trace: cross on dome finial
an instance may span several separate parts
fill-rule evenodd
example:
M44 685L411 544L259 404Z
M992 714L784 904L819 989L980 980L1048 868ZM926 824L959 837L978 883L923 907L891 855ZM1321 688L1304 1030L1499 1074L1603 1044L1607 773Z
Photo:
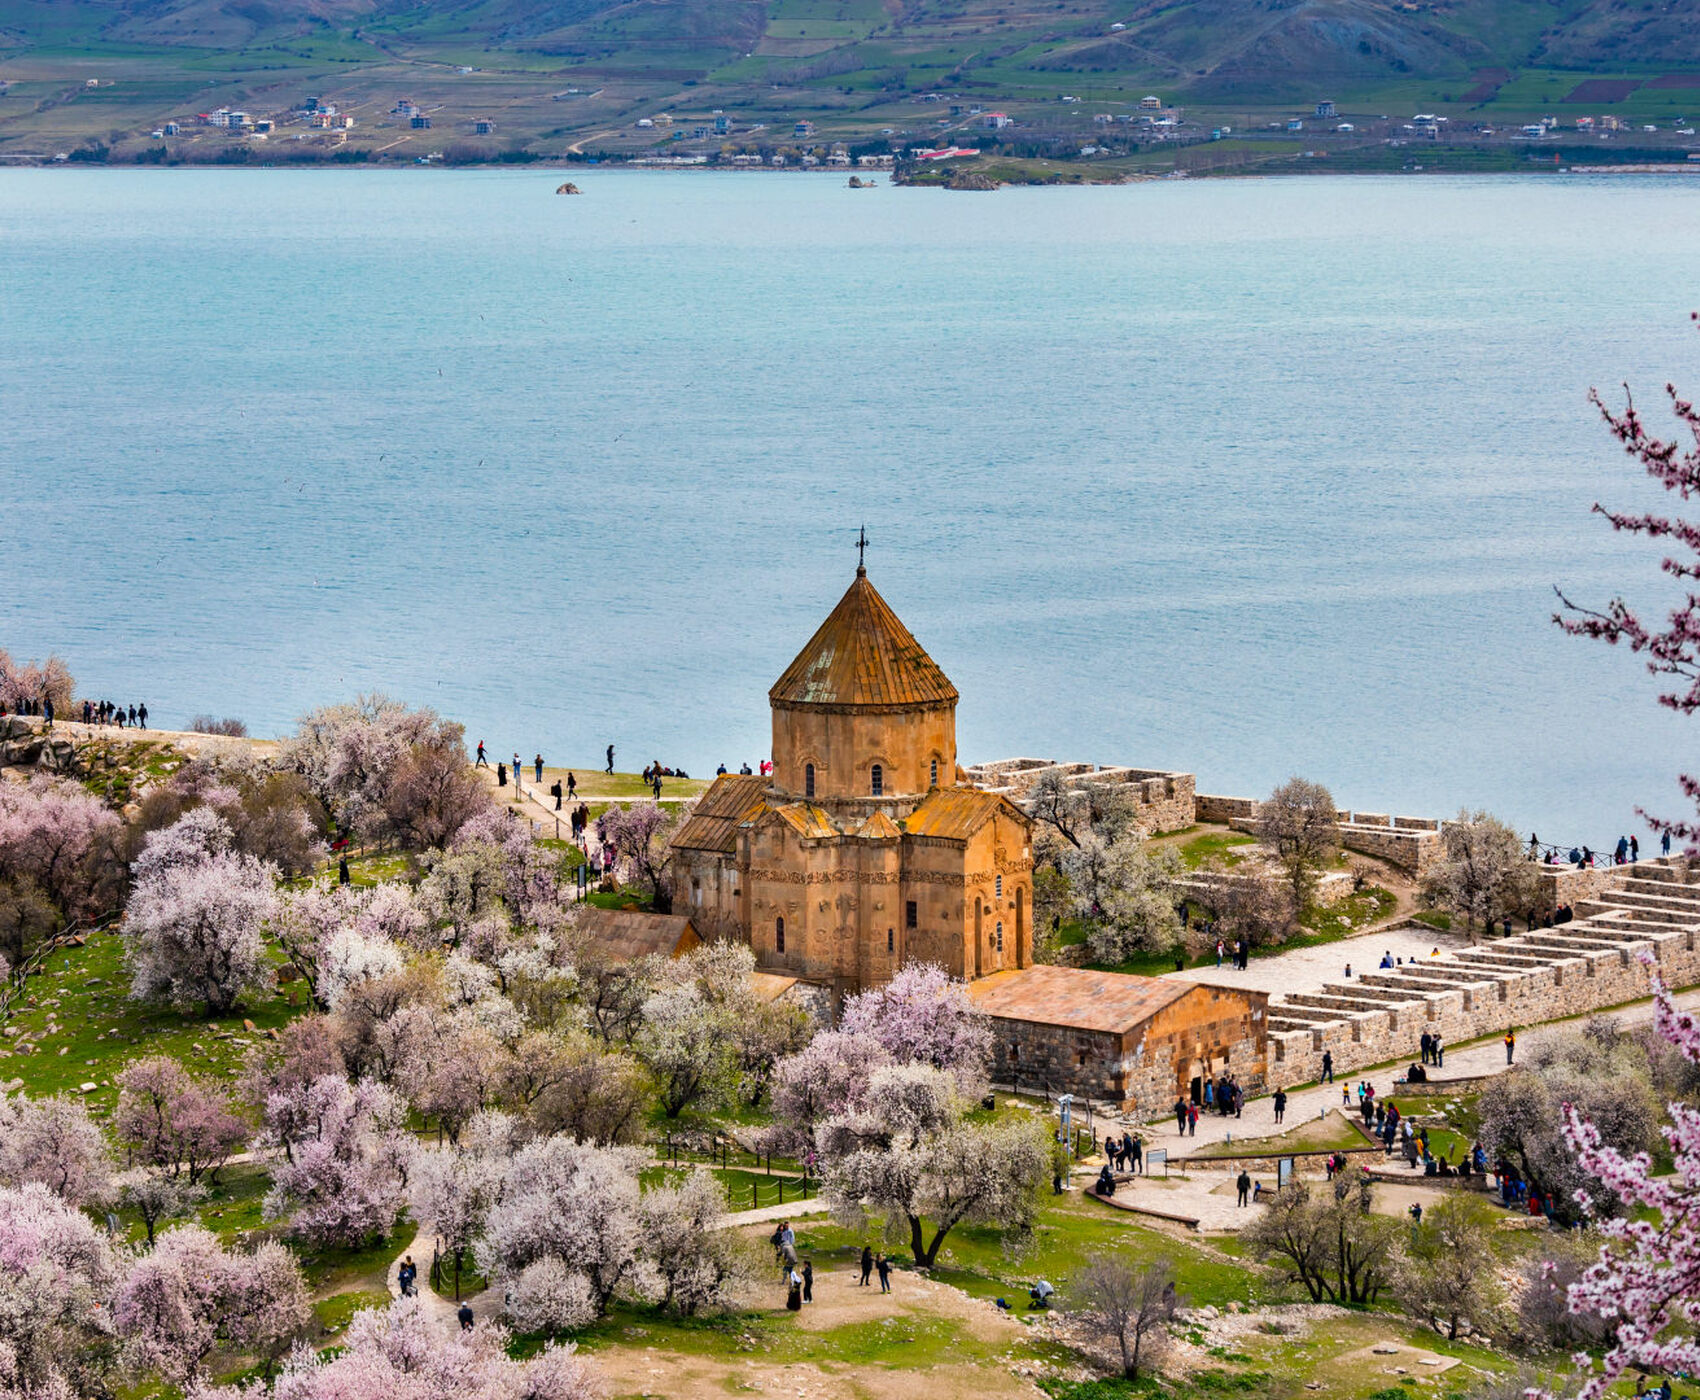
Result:
M857 543L858 557L857 577L865 577L865 550L869 542L865 533L865 525L859 528L859 537Z

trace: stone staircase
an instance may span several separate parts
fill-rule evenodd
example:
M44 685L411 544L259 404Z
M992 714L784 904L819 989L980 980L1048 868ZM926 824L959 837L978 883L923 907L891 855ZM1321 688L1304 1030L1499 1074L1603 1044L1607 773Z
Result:
M1331 1050L1336 1071L1416 1054L1425 1028L1455 1042L1618 1004L1648 995L1649 978L1640 958L1651 957L1664 980L1677 987L1700 981L1700 866L1690 871L1686 859L1674 858L1575 874L1589 886L1572 904L1576 917L1566 925L1514 935L1389 969L1372 969L1312 992L1289 993L1269 1005L1270 1084L1296 1083L1315 1076L1323 1050ZM1570 870L1542 867L1560 902Z

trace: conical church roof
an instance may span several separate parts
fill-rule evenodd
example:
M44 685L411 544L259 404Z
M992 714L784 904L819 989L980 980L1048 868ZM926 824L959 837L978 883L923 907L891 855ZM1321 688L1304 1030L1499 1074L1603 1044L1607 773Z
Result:
M897 707L951 705L959 698L956 689L859 569L855 579L834 610L769 691L770 701L778 705Z

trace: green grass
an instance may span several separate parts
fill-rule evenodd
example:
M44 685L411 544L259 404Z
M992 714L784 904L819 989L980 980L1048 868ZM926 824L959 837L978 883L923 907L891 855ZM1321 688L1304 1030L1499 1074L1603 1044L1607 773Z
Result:
M261 993L251 1004L215 1022L130 1000L120 938L114 932L92 934L84 946L63 948L48 959L43 974L31 980L28 998L9 1023L20 1032L7 1038L8 1048L28 1043L36 1047L30 1054L14 1048L0 1049L0 1078L18 1078L31 1097L78 1091L81 1084L92 1081L98 1088L81 1096L97 1118L109 1114L116 1102L115 1079L131 1061L157 1054L172 1056L194 1072L230 1085L248 1049L263 1042L265 1030L283 1026L301 1010L279 996ZM254 1021L256 1031L245 1030L244 1018ZM55 1018L59 1030L49 1033L50 1018Z
M1363 1148L1370 1145L1366 1137L1339 1113L1330 1113L1325 1119L1309 1119L1282 1135L1262 1137L1238 1137L1231 1143L1214 1144L1190 1156L1199 1159L1220 1159L1242 1157L1273 1157L1299 1152L1324 1152Z
M1450 914L1440 910L1423 910L1412 915L1415 920L1439 931L1446 932L1451 930L1452 922Z
M1258 844L1255 837L1242 833L1230 831L1208 831L1181 844L1179 850L1182 862L1190 870L1195 870L1214 858L1229 867L1244 859L1245 852L1235 849Z
M330 1295L315 1302L312 1310L321 1333L328 1338L344 1330L355 1313L364 1309L385 1307L393 1300L386 1289L353 1289Z
M386 1291L391 1263L414 1243L418 1226L404 1218L390 1238L356 1248L337 1247L313 1251L303 1244L295 1247L312 1291L319 1294L339 1293L353 1290ZM423 1275L429 1263L428 1257L422 1261L415 1257Z

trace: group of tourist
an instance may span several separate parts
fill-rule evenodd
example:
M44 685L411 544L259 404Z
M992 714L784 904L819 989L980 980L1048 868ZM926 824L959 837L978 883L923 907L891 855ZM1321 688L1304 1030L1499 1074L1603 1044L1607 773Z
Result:
M1558 846L1545 848L1544 854L1537 834L1531 833L1528 858L1552 866L1567 863L1578 869L1593 868L1598 862L1597 855L1589 845L1571 846L1561 861ZM1619 837L1608 863L1614 866L1638 863L1640 846L1638 836L1631 835ZM1671 833L1667 830L1661 834L1660 848L1662 856L1668 857L1671 849Z
M1236 939L1230 950L1224 940L1218 938L1215 947L1216 967L1220 970L1225 956L1231 955L1233 968L1237 970L1247 970L1249 957L1249 947L1243 939Z
M753 775L753 771L746 761L740 767L738 771L740 775L747 776ZM716 776L724 776L728 774L729 770L725 764L721 763L716 770ZM764 774L765 776L766 767L764 763Z
M1101 1149L1106 1159L1107 1167L1124 1174L1143 1174L1144 1169L1142 1136L1124 1130L1119 1138L1107 1133Z
M84 699L80 705L80 719L83 724L147 729L148 709L144 703L126 706L112 702ZM20 716L42 718L50 730L55 718L55 706L50 696L44 696L37 698L24 698L17 703L15 713ZM7 712L4 702L0 702L0 718L4 718ZM79 712L73 708L73 719Z

